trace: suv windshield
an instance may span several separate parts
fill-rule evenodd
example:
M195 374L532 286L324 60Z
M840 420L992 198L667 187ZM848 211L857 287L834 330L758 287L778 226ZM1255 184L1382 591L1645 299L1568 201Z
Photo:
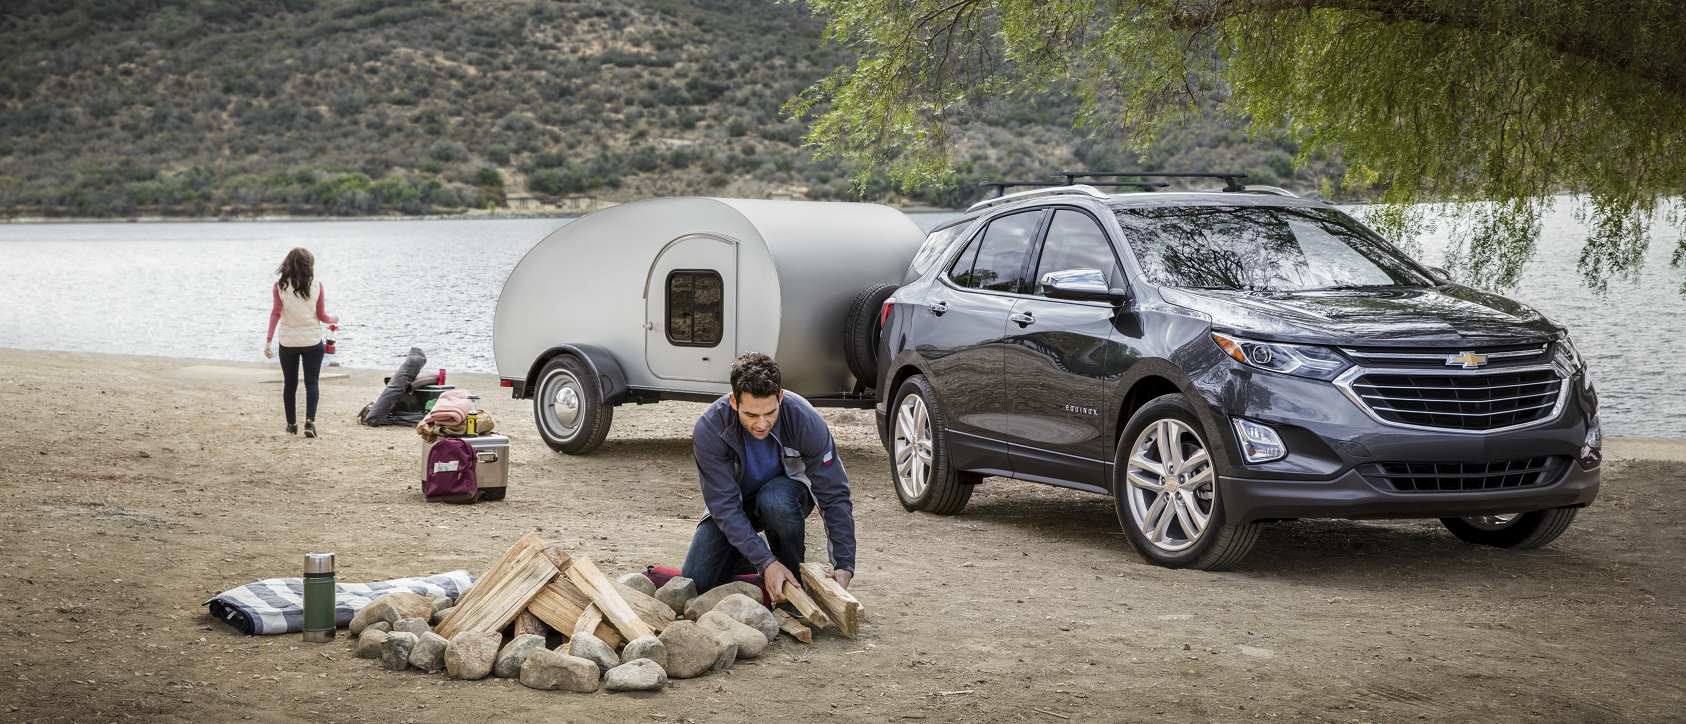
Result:
M1116 209L1116 216L1149 281L1162 286L1201 288L1229 288L1256 291L1293 291L1395 286L1430 286L1435 284L1387 243L1345 215L1329 209L1282 207L1227 206L1181 206L1171 207Z

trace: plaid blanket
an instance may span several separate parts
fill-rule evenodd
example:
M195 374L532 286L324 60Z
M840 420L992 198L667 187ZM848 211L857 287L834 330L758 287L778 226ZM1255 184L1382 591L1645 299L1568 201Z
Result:
M228 623L247 635L267 635L302 632L303 628L303 578L277 578L247 584L224 592L204 602L212 615ZM420 578L406 578L374 583L335 583L335 618L337 626L345 627L359 610L381 595L396 591L407 591L423 595L439 593L455 600L473 585L474 579L466 570Z

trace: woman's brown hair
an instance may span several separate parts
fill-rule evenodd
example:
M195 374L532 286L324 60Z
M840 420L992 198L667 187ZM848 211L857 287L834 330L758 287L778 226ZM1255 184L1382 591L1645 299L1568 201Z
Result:
M280 276L278 287L281 291L291 291L300 297L308 299L313 281L313 255L304 248L294 248L286 256L278 269Z

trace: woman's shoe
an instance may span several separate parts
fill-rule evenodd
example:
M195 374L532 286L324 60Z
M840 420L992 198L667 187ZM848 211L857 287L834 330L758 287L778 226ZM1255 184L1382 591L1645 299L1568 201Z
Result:
M308 438L313 438L317 437L316 429L313 423L307 421L304 425L304 436Z
M297 434L297 424L289 424L285 427L288 434Z

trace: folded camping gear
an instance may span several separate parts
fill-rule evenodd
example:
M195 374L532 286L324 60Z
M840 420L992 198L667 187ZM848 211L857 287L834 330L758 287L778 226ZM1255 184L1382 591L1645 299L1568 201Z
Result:
M224 592L203 603L213 616L226 622L246 635L270 635L301 632L303 628L303 578L277 578L247 584ZM405 578L373 583L335 583L335 626L346 626L359 610L380 596L395 591L407 591L425 596L431 593L438 593L455 600L472 587L475 579L465 570L419 578Z
M410 393L411 384L426 361L425 353L421 349L412 347L405 360L396 371L379 397L364 411L361 420L364 424L372 426L393 425L416 425L423 415L417 413L400 413L396 416L392 414L400 397Z

